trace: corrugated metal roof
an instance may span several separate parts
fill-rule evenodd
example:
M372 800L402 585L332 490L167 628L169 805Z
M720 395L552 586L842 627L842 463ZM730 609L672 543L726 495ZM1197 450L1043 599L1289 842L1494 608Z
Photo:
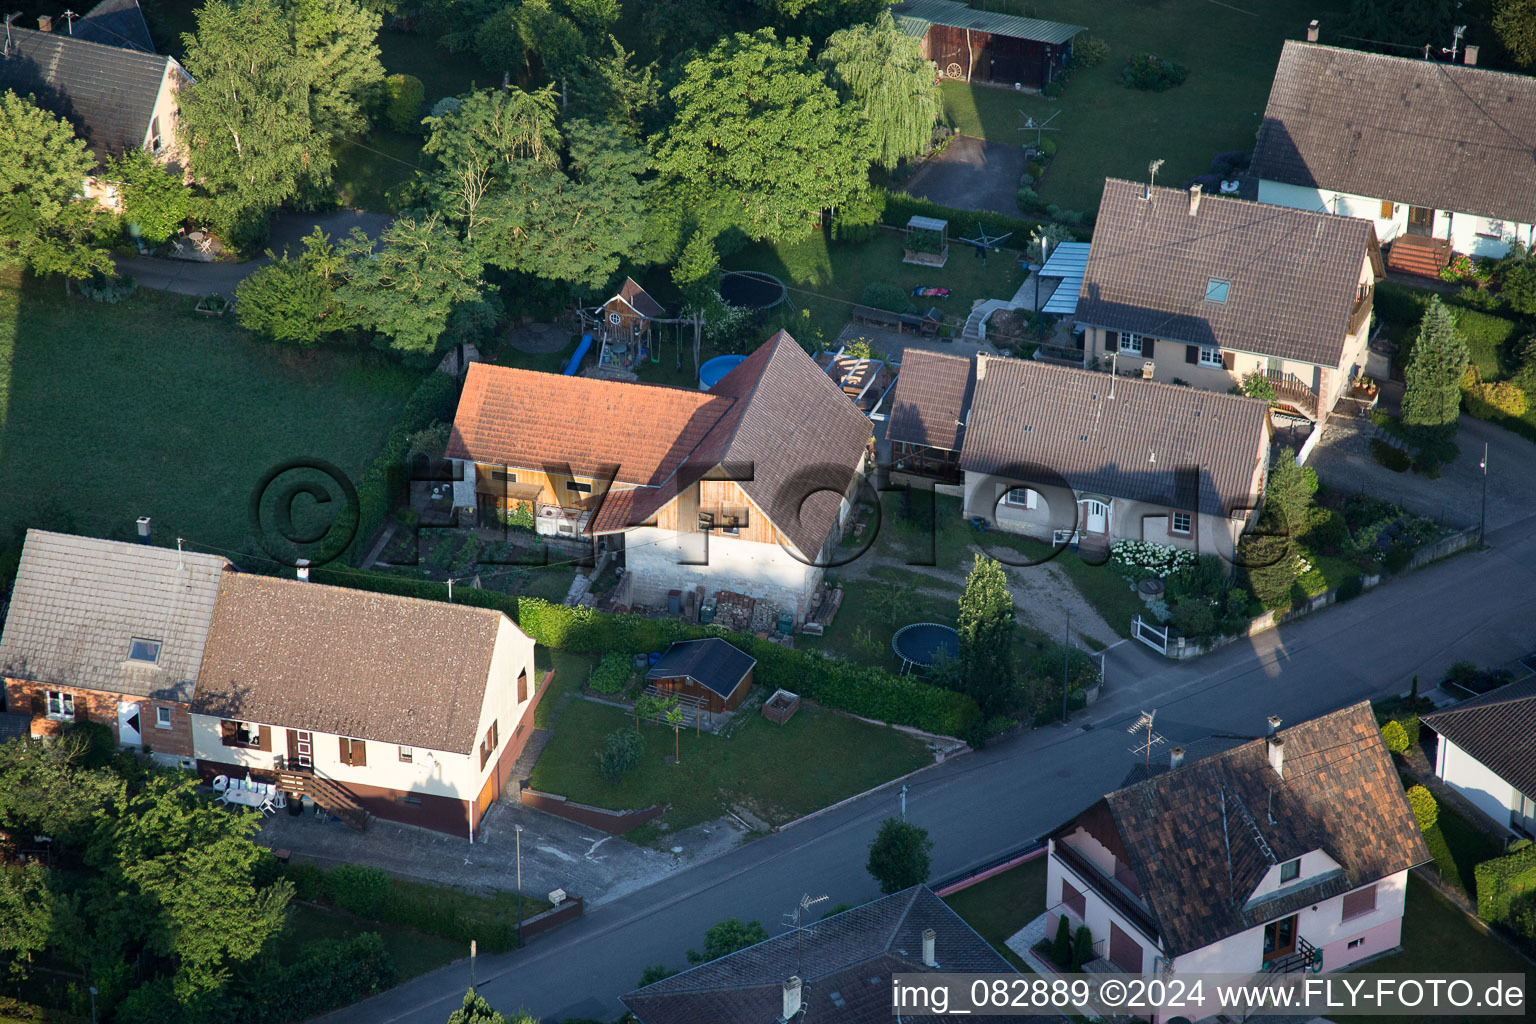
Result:
M915 215L910 218L907 227L911 229L943 231L947 226L946 220Z
M895 21L898 28L904 35L916 38L924 37L932 23L912 15L896 14Z
M1072 242L1061 242L1052 252L1043 268L1039 272L1041 277L1058 277L1063 279L1050 298L1042 308L1042 312L1063 315L1070 315L1076 312L1079 295L1089 256L1090 243Z
M893 9L893 14L900 20L904 17L919 19L928 23L972 29L993 34L1054 44L1066 43L1078 33L1085 31L1084 27L987 11L975 10L953 0L906 0ZM907 27L902 28L910 35L917 34Z

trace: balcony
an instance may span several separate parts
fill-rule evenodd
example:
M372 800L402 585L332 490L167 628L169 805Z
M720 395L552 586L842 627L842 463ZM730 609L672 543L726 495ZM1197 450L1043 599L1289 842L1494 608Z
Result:
M1319 397L1315 391L1290 372L1273 369L1265 371L1265 378L1275 391L1277 404L1291 407L1311 419L1318 419Z
M1347 333L1352 336L1356 333L1369 317L1372 307L1374 289L1372 285L1366 284L1361 284L1352 309Z
M1089 884L1095 894L1104 900L1122 916L1128 920L1149 939L1159 936L1159 929L1146 908L1124 883L1106 874L1087 857L1058 839L1053 845L1054 855L1083 881Z

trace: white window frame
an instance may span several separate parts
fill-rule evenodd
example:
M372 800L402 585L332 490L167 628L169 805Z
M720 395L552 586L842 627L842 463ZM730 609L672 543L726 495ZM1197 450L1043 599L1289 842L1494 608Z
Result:
M1203 367L1221 369L1225 368L1222 357L1222 350L1218 347L1200 345L1199 350L1198 365Z
M1191 513L1184 511L1171 511L1169 519L1169 530L1172 534L1188 536L1192 533L1193 518ZM1179 524L1181 516L1184 524L1181 528Z
M172 713L172 709L162 706L155 706L156 718L155 727L158 729L168 730L173 728Z
M1118 353L1139 356L1144 355L1144 347L1143 336L1132 332L1120 332L1118 339Z
M1013 487L1008 490L1005 496L1005 503L1012 507L1033 510L1038 509L1038 493L1031 488L1023 487ZM1021 490L1026 494L1023 501L1016 500L1015 495Z
M1292 860L1281 863L1279 876L1281 885L1285 885L1300 879L1301 861L1299 857ZM1286 878L1286 869L1292 865L1295 865L1297 873L1293 878Z
M74 721L76 716L75 695L64 691L51 691L46 691L47 718L62 721Z

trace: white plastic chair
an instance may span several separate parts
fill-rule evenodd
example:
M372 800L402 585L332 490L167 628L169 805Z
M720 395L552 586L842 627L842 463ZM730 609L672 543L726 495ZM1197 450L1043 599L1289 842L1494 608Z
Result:
M224 793L228 788L230 781L228 777L224 775L217 775L212 782L212 788L215 793Z
M287 805L287 798L285 793L280 790L276 792L273 802L276 809L285 809Z

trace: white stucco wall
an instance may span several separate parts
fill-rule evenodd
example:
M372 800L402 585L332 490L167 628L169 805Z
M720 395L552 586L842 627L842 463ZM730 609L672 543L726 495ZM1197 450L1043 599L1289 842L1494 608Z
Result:
M1319 876L1338 869L1338 863L1320 849L1305 854L1300 858L1301 864L1297 878L1287 883L1281 883L1281 868L1285 862L1271 866L1264 877L1251 894L1250 900L1259 900L1283 889L1304 886L1311 883Z
M822 579L823 569L809 565L779 545L730 538L719 534L684 533L652 527L639 527L626 532L624 544L625 565L631 580L631 601L637 604L664 606L669 589L688 591L702 583L708 596L721 589L769 601L784 611L794 612L798 623L807 614L811 597Z
M1141 973L1151 973L1160 966L1158 959L1160 953L1153 936L1148 936L1100 897L1089 883L1055 857L1053 840L1048 856L1046 905L1054 917L1048 922L1047 937L1054 937L1056 928L1055 916L1065 912L1073 931L1079 924L1086 924L1105 959L1109 958L1111 930L1111 922L1137 942L1142 952ZM1061 883L1063 878L1079 891L1084 893L1085 913L1082 918L1061 904Z
M1410 203L1394 201L1393 217L1382 218L1382 199L1337 192L1333 190L1260 180L1258 197L1260 202L1295 208L1333 213L1370 220L1375 225L1379 241L1384 245L1406 231ZM1536 236L1532 225L1437 209L1431 233L1433 237L1450 239L1454 251L1475 255L1502 256L1508 251L1508 240L1517 238L1529 245Z
M1514 807L1514 787L1494 772L1443 736L1437 737L1436 774L1450 786L1501 827L1508 829Z

